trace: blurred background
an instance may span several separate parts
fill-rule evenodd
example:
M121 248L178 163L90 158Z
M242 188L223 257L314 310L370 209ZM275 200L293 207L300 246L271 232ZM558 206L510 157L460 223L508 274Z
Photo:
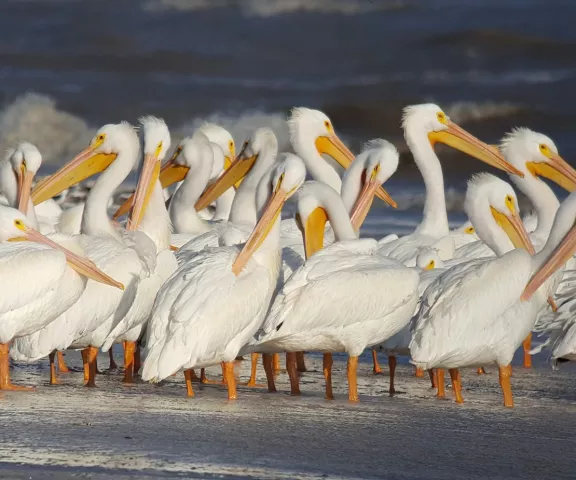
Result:
M0 146L2 150L23 139L35 143L43 154L45 174L55 169L85 147L99 125L125 120L135 123L145 113L164 117L173 133L173 144L207 120L227 126L239 143L259 125L274 128L283 150L289 149L285 118L293 105L323 109L331 118L338 133L356 153L367 139L382 137L392 141L402 152L400 169L387 187L399 204L399 211L377 211L371 218L389 218L396 228L411 229L421 213L424 185L406 149L400 128L401 109L411 103L434 102L440 105L453 119L481 139L494 144L514 126L527 126L550 135L569 163L576 155L575 117L576 83L576 0L100 0L3 0L0 6ZM467 178L485 165L446 149L439 149L446 179L448 205L454 225L464 219L461 210Z

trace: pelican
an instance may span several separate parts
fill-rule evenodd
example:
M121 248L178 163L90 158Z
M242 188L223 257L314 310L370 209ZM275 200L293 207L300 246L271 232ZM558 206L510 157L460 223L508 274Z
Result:
M90 345L102 346L104 352L108 351L113 343L123 343L125 355L125 372L124 383L133 384L134 364L134 354L137 341L141 336L150 314L157 293L162 285L177 268L176 258L170 249L171 227L163 199L162 186L159 177L160 165L170 145L170 134L164 121L154 117L142 117L139 122L141 127L141 139L144 158L135 196L134 205L128 228L133 230L137 228L154 241L155 252L147 252L148 255L155 255L153 271L139 283L136 296L129 311L118 323L115 318L111 326L104 324L96 332L101 338L90 338ZM205 137L204 147L210 150L209 143ZM176 194L182 190L183 185Z
M280 248L279 241L281 209L284 203L304 181L306 173L304 165L298 157L287 153L284 161L275 166L261 181L257 194L257 204L260 214L257 224L246 244L205 250L193 255L189 262L184 262L160 290L156 299L148 330L147 346L149 350L142 372L142 379L157 382L184 367L189 397L193 394L191 380L191 369L223 362L228 390L228 399L237 398L234 371L234 361L243 345L253 336L262 323L275 288L280 267Z
M414 266L416 257L422 249L435 248L443 260L451 258L454 253L454 241L450 233L445 202L444 185L441 164L434 151L434 144L438 142L451 146L499 169L522 176L521 172L510 164L494 149L479 140L455 124L436 104L424 104L406 107L403 116L403 126L405 138L423 178L426 190L423 220L416 229L414 233L395 240L382 243L379 253L399 260L410 266Z
M187 176L189 169L186 168L185 163L177 160L187 144L193 141L197 137L207 138L213 151L214 159L210 178L215 178L222 173L222 168L228 168L235 156L235 143L230 133L225 129L215 124L205 123L196 131L192 137L185 137L176 148L173 154L163 167L160 174L160 180L164 189L169 188L172 184L183 181ZM198 213L202 219L223 220L228 219L232 202L235 196L234 191L230 190L222 194L216 201L216 206L211 215L207 210L203 210ZM113 217L114 221L129 212L134 200L134 193L117 209ZM171 207L171 215L185 215L189 206L180 204L176 207Z
M340 196L333 188L319 182L307 182L298 193L298 212L303 231L307 259L286 282L277 295L256 340L248 348L265 353L308 351L324 351L324 372L326 380L326 398L333 399L331 380L332 352L345 352L349 354L348 367L349 401L358 402L356 373L358 357L366 347L383 341L396 333L408 323L413 314L418 298L418 274L398 262L376 254L377 241L373 239L359 239ZM378 169L366 173L367 185L357 202L360 207L356 218L365 217L378 182ZM322 248L325 222L330 219L337 242ZM287 367L291 380L291 390L293 394L299 393L294 359L287 357Z
M10 343L19 337L32 334L46 327L75 303L85 290L87 278L99 283L105 284L106 288L123 289L123 285L116 281L100 270L89 260L82 257L83 253L74 243L61 242L73 249L68 249L43 235L29 225L30 221L23 213L6 206L0 206L0 268L2 283L2 301L0 307L0 390L28 390L28 388L15 386L10 381L8 356ZM53 357L51 359L51 382L54 375ZM4 241L28 240L28 242L4 243Z
M51 198L34 208L30 198L30 191L34 177L41 166L42 158L40 153L36 146L28 142L21 142L13 149L8 149L4 161L0 163L0 192L6 199L6 204L21 211L28 216L30 225L36 228L43 234L51 233L55 231L54 225L57 221L58 210L61 214L60 208Z
M82 234L72 237L84 250L87 256L100 268L121 281L127 287L123 292L90 281L76 303L47 327L35 334L20 338L15 343L16 358L31 360L41 358L56 350L63 350L70 347L83 350L87 380L86 386L95 387L96 360L99 344L92 343L93 339L89 334L103 325L114 325L128 313L136 295L139 283L153 272L156 259L155 243L163 239L168 245L170 232L169 226L156 219L143 220L143 214L150 203L152 211L152 198L161 202L167 220L162 193L143 185L132 211L127 233L112 226L107 215L106 206L115 189L121 184L138 161L139 144L138 137L133 127L126 123L102 126L87 148L53 175L37 184L32 194L33 202L38 203L87 178L98 172L102 172L87 197L82 220ZM135 231L141 223L146 233ZM103 342L106 337L101 335L95 339ZM146 170L153 179L153 172Z
M399 154L394 145L383 139L374 139L365 144L362 151L352 162L342 178L341 191L341 199L349 215L354 229L358 232L372 204L374 193L378 192L381 199L384 199L385 203L396 209L397 205L382 185L396 172L399 162ZM281 239L283 247L283 274L282 279L287 279L305 261L305 249L302 243L302 236L294 219L282 221L287 226ZM328 228L323 239L325 245L333 243L335 234ZM372 195L364 194L363 190L372 186ZM375 178L368 180L373 173ZM360 199L368 204L360 203Z
M200 196L203 189L198 188L196 197L188 200L193 200L188 207L200 211L221 197L224 192L231 191L231 187L241 181L233 201L228 222L215 222L211 225L205 225L204 233L193 238L181 246L180 251L198 251L207 246L218 246L224 235L230 245L230 239L234 239L233 243L243 243L247 239L256 223L257 214L255 201L256 189L263 175L274 162L278 151L278 144L275 134L269 128L260 128L255 131L247 141L237 157L220 177ZM180 246L177 241L175 246ZM195 215L192 211L189 215Z
M508 162L524 174L522 176L510 175L510 180L530 199L535 211L536 225L531 229L527 227L531 233L530 237L536 251L541 250L549 236L559 203L557 197L548 185L539 178L548 178L569 191L576 189L576 171L558 153L557 147L549 137L525 128L517 128L503 138L500 147L501 152ZM467 245L455 251L455 258L477 258L489 256L494 256L494 252L482 242L478 241Z
M509 184L493 176L484 174L471 180L469 191L487 191L485 195L467 195L467 212L480 238L496 252L498 258L475 259L449 269L437 277L426 290L421 300L421 306L413 322L410 350L413 363L422 368L449 368L457 403L462 401L459 367L480 366L494 363L498 365L505 406L512 407L513 403L509 379L511 372L510 363L516 350L529 333L552 288L552 280L546 276L546 285L536 293L535 284L529 280L540 268L573 223L576 203L568 204L559 212L546 246L535 255L528 235L521 221L516 197ZM521 295L531 297L531 301L521 301ZM443 387L443 378L439 376L439 389ZM570 214L570 225L565 223ZM540 273L535 278L544 279ZM510 242L515 248L510 251Z

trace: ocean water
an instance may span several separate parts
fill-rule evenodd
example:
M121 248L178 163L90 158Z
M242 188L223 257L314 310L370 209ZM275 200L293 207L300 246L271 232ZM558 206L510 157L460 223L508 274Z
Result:
M394 214L377 205L371 221L402 225L417 222L422 208L423 185L403 141L399 118L404 105L430 101L438 103L454 120L485 141L495 143L514 126L528 126L551 136L568 162L576 156L574 93L576 84L575 31L576 2L569 0L282 0L103 0L10 0L0 5L0 150L22 139L36 143L43 153L45 174L66 161L85 146L99 125L126 120L134 123L141 114L164 116L176 140L192 132L205 119L229 128L239 143L256 127L268 125L277 133L282 150L289 147L285 117L293 105L323 109L332 118L338 133L356 152L367 139L382 137L394 142L403 154L399 171L387 186L401 206ZM441 151L452 221L460 222L466 180L473 172L485 169L484 164L446 150Z

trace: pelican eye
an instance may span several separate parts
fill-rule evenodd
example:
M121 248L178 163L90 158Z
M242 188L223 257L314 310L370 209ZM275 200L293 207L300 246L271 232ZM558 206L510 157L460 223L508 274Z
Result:
M515 208L514 201L511 195L507 195L505 198L505 204L508 209L514 214L515 212Z
M540 152L544 155L548 157L550 155L550 151L549 147L545 144L540 144L539 146Z
M446 116L444 112L439 112L438 111L437 116L438 121L444 124L446 123Z
M471 234L475 233L475 228L471 226L465 229L465 233L467 234Z
M426 269L430 270L434 268L435 266L435 260L431 260L426 267Z
M96 139L97 142L103 142L105 139L105 135L103 134L101 134L97 136Z
M330 132L332 131L332 127L330 122L327 120L325 120L324 123L325 128Z
M24 231L25 229L24 221L23 223L22 221L18 219L14 221L14 226L20 230Z

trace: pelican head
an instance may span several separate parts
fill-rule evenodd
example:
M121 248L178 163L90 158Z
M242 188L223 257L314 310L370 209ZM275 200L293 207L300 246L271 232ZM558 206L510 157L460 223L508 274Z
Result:
M516 194L510 184L490 174L483 173L473 176L468 183L464 208L472 224L476 229L477 236L500 255L506 252L498 246L509 245L508 238L514 248L525 248L529 253L534 254L534 248L521 220Z
M167 126L163 119L151 116L146 116L139 119L141 134L140 138L142 150L144 158L136 189L131 213L127 225L127 230L135 230L141 222L144 215L152 194L160 175L161 163L170 147L171 141L170 134Z
M285 154L283 161L273 166L271 172L263 177L259 186L259 194L257 200L258 208L260 213L258 222L232 266L232 271L235 275L239 275L246 264L253 254L263 243L273 226L279 221L282 208L285 202L295 193L305 180L306 176L306 169L302 160L294 154ZM266 191L266 195L261 194Z
M343 167L348 168L354 158L353 154L344 144L336 134L331 120L322 111L301 107L292 109L288 122L292 145L296 153L304 158L307 157L305 149L313 146L319 154L325 154L331 157Z
M119 288L123 290L124 286L110 277L95 266L93 262L74 253L63 247L40 233L29 225L29 221L24 213L12 208L4 206L0 206L0 241L21 241L25 240L43 244L61 252L65 255L68 265L81 275L92 280Z
M205 135L210 142L214 143L220 147L224 153L224 168L227 169L230 165L235 157L235 143L231 134L224 128L218 125L210 123L205 123L195 132L195 136L198 133Z
M573 192L564 200L558 209L550 235L544 249L538 254L547 256L544 263L531 279L525 289L521 299L527 301L531 299L532 295L559 269L573 256L576 251L576 192ZM554 251L550 252L553 247Z
M90 142L88 147L81 152L73 159L65 165L54 174L38 183L32 192L32 199L35 206L57 195L66 189L92 176L105 170L116 159L120 152L127 153L127 158L137 160L138 144L138 137L133 127L126 122L116 124L109 124L101 127Z
M245 141L241 150L238 155L216 182L211 185L198 200L195 205L195 210L200 211L207 207L226 191L234 185L238 185L242 180L251 170L261 154L265 151L272 151L277 152L278 148L278 142L276 136L272 130L268 128L259 128Z
M475 235L476 232L474 227L469 220L463 223L463 224L456 228L452 230L452 232L457 233L472 235Z
M516 128L502 139L500 149L507 161L523 172L525 176L542 177L548 178L570 192L576 190L576 170L561 157L554 142L547 136L533 131L527 128Z
M437 268L441 268L445 265L442 260L434 249L430 249L423 252L419 253L416 259L416 266L423 270L431 270Z
M379 197L392 207L397 209L397 204L381 185L385 182L396 172L399 162L399 154L394 145L384 139L375 139L366 144L362 152L358 155L344 175L341 195L345 205L351 206L350 215L353 226L356 231L360 228L372 204L374 195L379 192ZM351 179L358 179L358 182Z
M18 180L18 199L17 204L20 211L26 214L27 212L33 178L40 168L42 161L41 154L36 146L28 142L21 142L16 147L11 155L9 160Z
M524 175L521 171L507 162L498 150L481 141L453 122L441 108L433 103L409 106L404 109L402 122L406 140L411 149L417 148L412 137L412 132L426 132L429 142L433 145L438 142L448 145L501 170L523 177Z

